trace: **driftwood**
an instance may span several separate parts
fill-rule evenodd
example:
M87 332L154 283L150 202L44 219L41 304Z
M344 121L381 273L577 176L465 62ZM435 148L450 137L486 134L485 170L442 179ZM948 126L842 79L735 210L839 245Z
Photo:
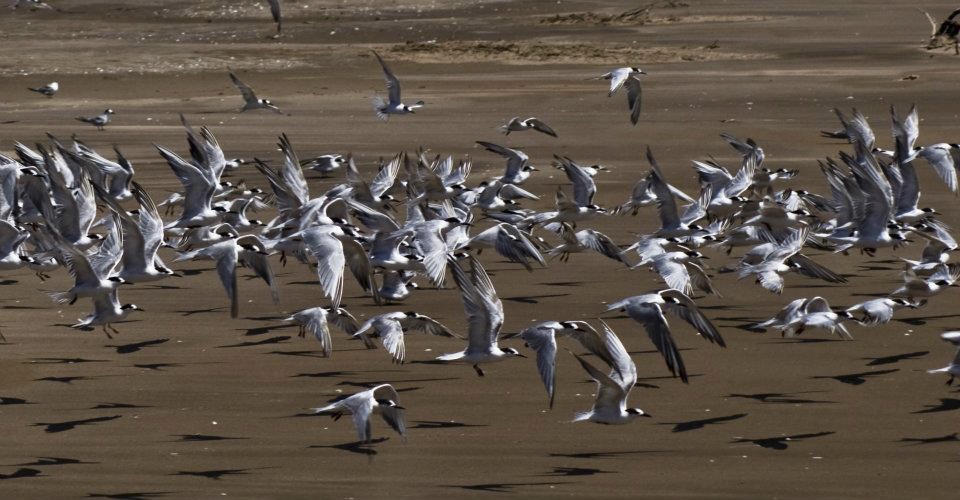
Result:
M960 33L960 20L957 19L960 14L960 8L950 14L946 19L938 25L932 16L925 11L920 10L926 17L930 23L932 29L930 37L925 47L928 50L953 46L956 55L960 55L960 39L957 38Z

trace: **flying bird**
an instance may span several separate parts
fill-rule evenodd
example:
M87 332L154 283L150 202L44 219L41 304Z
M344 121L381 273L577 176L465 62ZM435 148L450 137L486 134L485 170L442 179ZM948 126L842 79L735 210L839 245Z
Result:
M380 414L387 424L403 437L405 433L404 408L398 405L398 392L389 384L381 384L370 389L350 396L320 408L314 408L315 414L326 414L337 420L345 413L350 413L360 441L367 443L371 441L371 430L370 417L374 414Z
M399 81L379 55L375 52L373 52L381 66L385 77L388 94L388 98L386 101L380 96L375 96L373 99L374 108L379 119L386 121L391 114L414 114L416 109L424 106L424 101L421 100L411 105L407 105L401 102L401 87Z
M232 69L228 68L228 72L231 80L240 92L244 100L244 105L239 112L244 112L248 110L263 109L268 109L278 113L283 113L270 100L258 98L253 89L241 81L236 75Z

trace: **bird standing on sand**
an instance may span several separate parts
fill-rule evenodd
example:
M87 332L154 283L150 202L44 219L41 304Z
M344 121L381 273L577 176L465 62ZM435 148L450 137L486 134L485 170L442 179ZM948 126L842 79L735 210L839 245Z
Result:
M58 92L59 88L58 82L52 82L48 84L37 88L28 87L28 90L36 92L42 94L47 97L51 98Z
M110 116L115 113L112 109L106 109L102 114L92 117L84 117L80 116L76 117L76 120L94 125L100 131L104 130L105 125L110 121Z

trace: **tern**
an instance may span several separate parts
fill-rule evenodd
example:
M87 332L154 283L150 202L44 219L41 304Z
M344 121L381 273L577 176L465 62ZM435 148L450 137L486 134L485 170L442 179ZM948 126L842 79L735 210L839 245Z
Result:
M556 132L539 118L531 117L525 119L521 119L518 117L514 117L505 124L500 127L500 129L505 135L509 135L510 132L530 130L534 130L553 137L557 137Z
M386 121L391 114L414 114L415 110L424 106L424 101L418 101L412 105L407 105L401 102L401 88L399 80L391 71L381 57L375 52L373 52L383 71L389 98L385 101L380 95L373 98L373 103L376 114L379 119Z
M346 310L342 308L335 308L312 307L294 313L283 320L297 323L299 327L299 336L303 338L308 330L313 335L321 345L321 349L324 357L329 357L332 353L332 342L330 334L329 324L332 323L352 336L359 329L357 320Z
M28 87L28 91L29 90L39 93L51 99L59 90L59 82L52 82L46 85L36 88Z
M783 336L792 337L798 336L808 327L825 329L831 333L835 333L844 339L852 339L853 337L842 323L846 316L833 312L827 300L821 297L814 297L805 301L794 311L793 316L786 324L779 327Z
M611 370L607 375L579 356L573 355L589 375L596 381L598 386L596 400L590 411L578 413L574 418L574 422L589 421L601 424L612 424L616 425L629 423L639 417L651 417L651 415L638 408L627 408L627 400L631 391L637 380L636 365L630 357L620 340L609 326L605 322L601 321L604 333L603 338L605 349L610 355L609 363Z
M80 116L76 117L76 120L83 122L92 124L100 131L104 130L105 125L110 122L110 116L116 113L111 109L106 109L102 114L92 117L86 117Z
M488 142L480 141L476 141L477 144L484 147L489 151L502 156L507 159L507 163L505 173L499 180L505 184L520 184L527 180L533 171L539 170L529 163L529 158L524 152Z
M892 320L895 309L906 307L913 309L923 306L926 302L926 300L916 301L900 298L879 298L862 302L848 308L839 314L849 319L854 319L862 326L875 326L887 323ZM863 315L857 318L857 314Z
M278 113L283 113L270 100L258 98L253 89L241 81L236 75L232 69L228 68L229 75L232 82L240 92L244 100L244 106L240 109L240 113L249 110L264 109L268 109Z
M538 371L548 393L549 405L552 409L554 403L556 380L556 370L557 336L568 336L579 342L582 346L593 354L598 356L612 366L616 363L614 356L609 350L605 337L600 335L595 329L586 322L578 321L549 321L539 323L525 329L518 334L524 341L526 345L536 352Z
M725 348L725 342L716 328L689 297L680 291L673 289L667 289L662 291L626 298L608 305L608 311L617 310L625 312L634 320L643 325L650 339L664 358L668 368L675 376L679 376L684 383L688 382L687 373L679 351L672 337L664 312L668 312L682 318L693 326L699 335Z
M949 377L946 385L952 385L954 378L960 375L960 331L949 331L941 334L941 339L950 343L957 347L957 352L955 356L948 366L937 369L928 370L928 373L947 373Z
M381 384L363 392L357 393L323 407L313 409L316 414L329 414L337 421L344 413L350 413L360 441L367 443L371 441L371 431L370 418L372 414L378 414L397 432L403 437L405 433L404 408L398 405L399 398L396 390L389 384Z
M132 303L120 304L117 297L117 292L115 289L107 293L103 293L93 296L94 312L71 326L74 328L84 328L101 325L105 334L112 339L111 331L118 334L121 333L111 324L125 319L134 311L143 311L143 309Z
M621 67L613 70L598 77L598 79L610 80L610 89L607 97L611 97L624 85L627 89L627 95L628 109L630 109L630 119L633 126L638 123L641 110L642 90L639 75L647 74L639 68L635 67Z
M451 337L456 337L448 328L432 318L412 311L381 314L370 318L352 335L363 339L368 346L372 345L370 337L380 337L385 349L390 353L395 363L402 364L405 360L405 352L404 333L411 329L423 331L425 333L438 336Z
M455 256L451 255L447 257L449 266L455 282L460 290L468 323L468 345L465 350L440 356L436 360L444 362L463 362L471 364L479 376L485 376L479 364L499 361L511 357L525 357L515 349L509 347L501 348L498 344L498 338L504 319L503 306L486 271L474 257L467 256L470 266L469 274L463 270Z

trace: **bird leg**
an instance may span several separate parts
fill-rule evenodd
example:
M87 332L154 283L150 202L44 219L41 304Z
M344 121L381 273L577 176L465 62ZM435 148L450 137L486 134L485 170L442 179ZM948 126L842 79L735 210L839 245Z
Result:
M478 376L482 377L484 376L484 372L483 371L479 366L478 364L474 364L473 367L478 375Z
M305 336L305 328L302 324L299 328L298 336L301 338L304 338Z
M111 334L108 330L107 327L109 325L105 324L104 324L102 328L102 329L105 334L109 339L113 339L112 335Z
M954 380L954 375L951 374L948 379L946 385L951 387Z

